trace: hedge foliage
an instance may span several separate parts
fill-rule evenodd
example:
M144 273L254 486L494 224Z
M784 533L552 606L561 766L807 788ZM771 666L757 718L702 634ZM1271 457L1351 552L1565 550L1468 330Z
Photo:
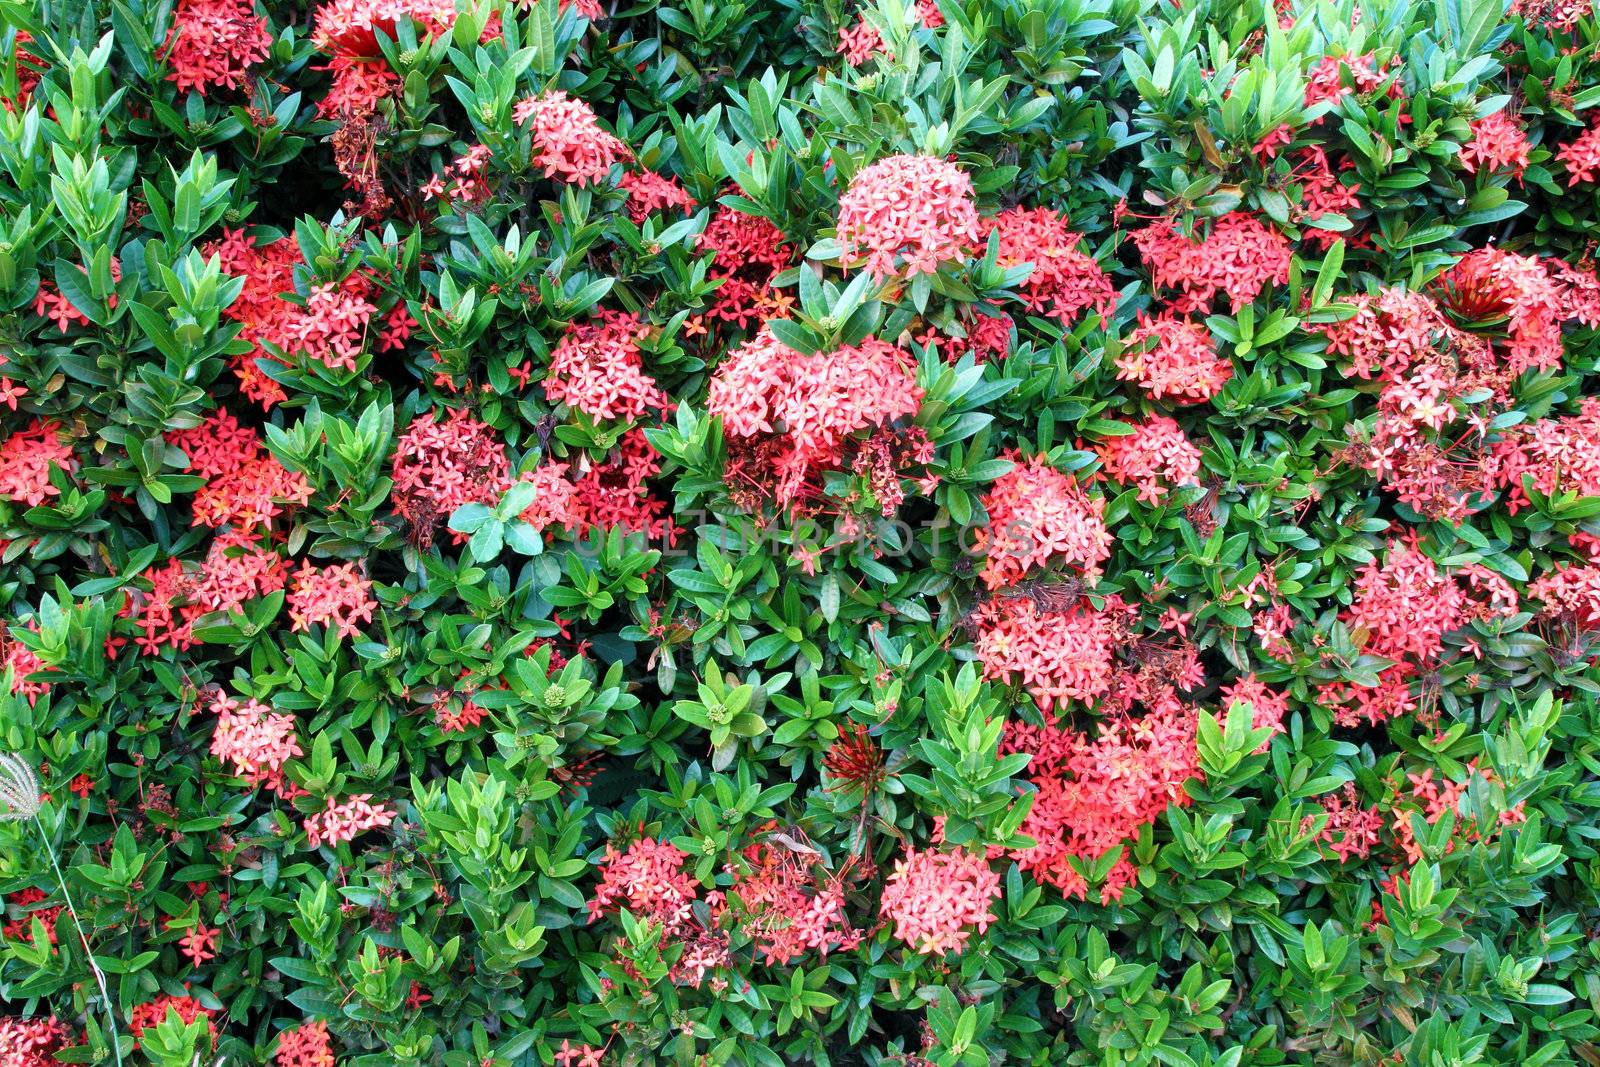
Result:
M326 0L0 0L0 660L1 1065L940 1065L1600 1065L1600 391L1599 28L1589 0L1053 0Z

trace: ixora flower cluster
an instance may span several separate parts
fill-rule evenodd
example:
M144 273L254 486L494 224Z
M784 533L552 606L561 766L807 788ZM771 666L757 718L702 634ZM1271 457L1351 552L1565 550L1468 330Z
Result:
M1408 0L1404 4L723 0L687 5L561 0L185 0L0 10L0 638L0 1067L69 1063L302 1067L1228 1066L1575 1067L1600 1061L1600 804L1600 26L1591 0Z

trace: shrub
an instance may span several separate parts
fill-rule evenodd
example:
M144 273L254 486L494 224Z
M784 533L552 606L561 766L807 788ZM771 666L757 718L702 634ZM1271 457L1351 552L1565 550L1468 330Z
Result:
M538 1065L1571 1065L1600 1063L1600 649L1599 28L1589 0L873 0L175 0L0 0L8 56L0 75L0 1067L62 1063L503 1067Z

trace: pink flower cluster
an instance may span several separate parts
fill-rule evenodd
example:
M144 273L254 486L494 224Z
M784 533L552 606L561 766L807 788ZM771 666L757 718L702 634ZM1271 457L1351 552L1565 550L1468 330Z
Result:
M399 92L401 79L384 61L376 39L379 33L393 40L398 23L404 20L414 23L420 38L450 31L457 16L453 0L330 0L316 9L313 46L332 57L328 68L333 74L333 85L317 106L319 117L363 121L369 117L381 101Z
M336 629L339 637L344 638L356 633L358 624L371 622L377 603L371 596L371 581L359 572L357 563L351 562L318 568L306 561L293 576L293 583L287 601L293 631L304 632L313 624L321 624Z
M1041 709L1048 711L1063 700L1091 701L1109 691L1112 683L1115 647L1123 632L1119 614L1111 609L1099 611L1082 600L1063 610L1040 606L1029 596L997 597L977 610L970 620L979 633L973 645L985 679L1020 682Z
M987 240L991 233L999 232L997 263L1006 268L1032 263L1033 270L1018 292L1025 306L1035 314L1048 315L1069 326L1086 312L1100 318L1103 327L1117 307L1118 292L1098 262L1079 248L1084 238L1068 229L1066 219L1051 209L1014 207L983 221L979 240Z
M1350 317L1324 327L1328 353L1348 357L1351 373L1366 380L1381 375L1393 381L1414 364L1426 361L1436 348L1436 338L1452 336L1454 330L1433 301L1425 294L1390 286L1374 295L1360 294L1344 298L1344 302L1355 306L1356 312Z
M853 26L840 28L837 52L844 57L847 64L853 67L861 66L878 53L891 60L894 54L884 43L876 26L863 17L859 17Z
M1494 246L1466 253L1442 278L1441 301L1463 319L1474 321L1507 320L1504 327L1509 369L1514 376L1528 370L1551 370L1560 368L1563 356L1562 325L1573 318L1591 327L1600 325L1600 302L1595 301L1592 277L1584 285L1564 263L1504 251Z
M210 747L211 754L233 764L236 774L253 782L277 788L283 784L281 769L285 763L304 754L296 738L296 721L292 715L273 712L270 708L254 700L239 701L221 694L211 701L210 710L218 716Z
M1138 486L1138 500L1153 505L1160 505L1171 488L1197 484L1201 463L1201 453L1188 439L1176 421L1164 415L1153 415L1135 425L1133 434L1107 437L1094 448L1101 459L1105 476L1122 484Z
M1359 55L1323 56L1308 74L1303 104L1308 108L1325 101L1335 103L1348 94L1365 95L1376 92L1391 72L1378 70L1374 53ZM1388 96L1399 97L1400 91L1397 81L1389 87ZM1391 62L1391 68L1399 65L1397 58ZM1350 88L1344 84L1347 78L1351 84Z
M1001 895L1000 876L992 870L986 858L960 850L944 852L907 847L886 881L880 903L880 916L894 924L894 935L923 955L940 955L963 951L974 929L980 936L996 918L990 908Z
M393 40L399 21L411 20L423 36L449 32L457 18L454 0L330 0L317 6L312 41L317 49L326 53L373 59L381 55L377 40L379 32Z
M13 434L0 443L0 496L32 506L38 506L59 495L60 491L50 480L51 471L58 468L69 474L77 470L79 464L70 445L62 442L62 427L57 423L35 418L27 429Z
M331 802L324 811L306 816L302 824L308 839L308 847L315 849L326 845L331 846L350 841L365 831L390 825L395 817L395 811L382 804L372 805L370 794L359 794L338 802Z
M1219 354L1209 332L1204 326L1185 319L1161 316L1152 319L1141 313L1138 325L1123 339L1123 349L1117 358L1117 379L1135 382L1153 398L1181 404L1197 403L1214 397L1233 376L1232 362Z
M492 151L486 145L474 144L449 164L444 175L435 175L418 190L425 199L440 199L469 205L488 198L491 191L486 179L487 166L492 157Z
M1543 603L1545 617L1568 617L1580 629L1600 629L1600 565L1563 563L1557 565L1530 583L1527 591L1530 598Z
M644 838L633 841L622 851L608 844L601 864L601 880L587 906L591 923L606 914L625 908L636 915L662 924L670 936L683 932L690 925L692 904L697 898L697 887L683 868L687 855L669 843Z
M327 283L313 286L300 313L291 324L285 351L315 359L331 369L355 371L356 357L362 353L369 323L378 309L366 299L365 292L369 287L362 275L353 274L342 284Z
M1257 678L1253 672L1240 677L1230 685L1222 687L1220 691L1221 699L1220 710L1225 718L1227 711L1235 704L1248 704L1252 709L1252 729L1270 729L1274 735L1286 732L1284 720L1289 714L1288 696L1268 686ZM1270 738L1257 750L1262 752L1270 743Z
M534 485L537 491L533 500L521 513L519 518L541 532L554 524L571 529L577 527L580 521L576 498L576 487L567 477L569 463L546 461L534 469L519 476L518 481Z
M1396 661L1380 673L1378 686L1358 686L1339 682L1319 685L1317 700L1335 709L1335 723L1347 726L1377 724L1418 709L1409 683L1420 671L1436 666L1445 651L1445 637L1476 619L1506 618L1519 610L1517 592L1504 577L1479 564L1464 564L1447 573L1419 549L1413 537L1389 540L1383 559L1368 563L1356 574L1353 603L1340 618L1363 643L1364 652Z
M193 90L204 94L213 89L238 89L244 86L251 67L267 59L272 40L265 17L256 15L251 0L179 0L172 13L173 23L165 42L166 60L170 68L166 78L177 85L180 92Z
M1497 484L1507 491L1507 509L1513 514L1531 504L1522 483L1526 475L1539 493L1550 495L1571 490L1582 496L1600 496L1600 398L1588 397L1583 400L1579 414L1564 417L1540 419L1504 430L1492 448L1492 473Z
M1087 494L1077 480L1053 468L1042 455L1021 461L998 479L982 501L990 522L974 533L974 551L986 557L980 575L990 590L1017 582L1035 568L1059 562L1071 565L1088 577L1098 574L1099 566L1110 554L1112 538L1103 521L1105 499Z
M4 1067L60 1067L56 1054L78 1044L79 1040L63 1021L52 1015L29 1018L0 1017L0 1064Z
M1391 541L1382 563L1375 560L1366 564L1355 575L1353 604L1344 614L1344 621L1353 629L1359 628L1368 638L1364 651L1374 655L1399 660L1409 656L1420 662L1430 662L1443 648L1443 635L1465 623L1465 597L1458 585L1418 548L1402 541Z
M824 957L832 950L855 948L865 934L852 927L845 913L844 887L832 878L819 879L812 874L813 858L778 845L758 842L743 851L743 865L728 868L735 880L726 897L713 893L713 916L735 922L769 966L788 964L810 950Z
M982 235L971 178L954 163L934 156L901 154L887 157L856 172L840 199L836 234L846 260L865 258L867 268L876 278L935 273L941 263L964 258Z
M532 164L543 171L544 177L579 186L597 184L605 179L614 165L631 158L631 153L621 141L600 126L594 112L587 103L558 90L549 90L542 94L521 100L513 111L517 124L532 126Z
M1511 14L1521 16L1530 27L1538 27L1548 31L1571 33L1580 21L1593 14L1593 0L1513 0L1510 10Z
M31 675L54 671L28 646L4 633L4 627L0 625L0 676L8 670L12 672L10 693L24 697L32 708L39 697L49 692L53 683L43 680L30 680Z
M598 420L638 419L652 409L669 411L672 403L644 370L639 342L648 336L652 328L634 314L601 311L593 322L571 325L555 347L544 386L546 397L553 404L563 403Z
M1227 294L1234 312L1257 298L1268 285L1286 285L1291 261L1291 245L1283 235L1246 212L1231 212L1214 221L1205 235L1197 240L1180 234L1169 220L1159 220L1131 235L1150 274L1154 286L1178 291L1171 305L1175 312L1184 313L1208 308L1218 291Z
M463 410L451 410L438 422L431 413L419 416L398 439L393 456L393 498L397 512L414 525L428 529L447 519L455 510L467 503L494 504L508 486L510 470L504 447L492 429Z

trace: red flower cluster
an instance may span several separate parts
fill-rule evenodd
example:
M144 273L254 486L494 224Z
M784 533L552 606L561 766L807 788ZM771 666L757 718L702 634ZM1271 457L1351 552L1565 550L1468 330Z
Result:
M763 329L719 364L709 384L707 410L722 417L724 432L731 439L764 439L776 446L768 458L777 501L786 505L796 500L807 481L819 470L840 469L844 443L853 435L916 414L922 395L906 352L871 336L855 346L844 346L832 352L804 355L782 344L769 330Z
M894 935L923 955L940 955L963 951L974 929L981 935L996 918L990 908L1001 895L1000 878L985 858L960 850L944 852L907 847L886 881L880 903L880 916L894 924Z
M713 252L709 277L720 283L709 309L687 320L685 335L707 334L707 320L731 324L743 329L757 326L769 319L787 317L794 298L788 293L770 287L771 278L793 262L796 253L779 229L768 219L720 203L714 210L705 230L696 239L696 247ZM729 186L728 194L738 195L738 188Z
M884 158L855 173L840 200L836 234L846 260L865 258L867 270L880 279L903 275L934 274L940 263L964 258L982 235L971 179L954 163L938 157L902 154Z
M1343 214L1361 206L1357 194L1361 188L1358 183L1345 184L1338 175L1353 168L1353 164L1346 158L1337 171L1330 165L1326 152L1321 146L1308 145L1297 152L1293 177L1300 197L1295 214L1296 221L1307 227L1303 237L1326 247L1341 236L1338 232L1315 227L1315 223L1324 216Z
M1169 804L1188 805L1182 783L1200 774L1195 744L1196 712L1176 701L1151 709L1138 720L1120 716L1103 721L1094 739L1059 722L1047 710L1041 727L1008 721L1001 753L1027 752L1033 757L1026 772L1037 789L1033 804L1018 832L1035 840L1035 846L1009 853L1023 869L1068 895L1084 899L1089 887L1079 865L1095 860L1138 833L1140 827L1160 816ZM1100 890L1103 904L1119 898L1136 873L1126 857L1114 866Z
M1562 325L1575 318L1590 326L1600 326L1600 307L1592 298L1593 278L1587 286L1575 285L1571 269L1561 262L1507 252L1495 246L1465 254L1442 278L1441 302L1463 319L1472 322L1505 320L1508 370L1515 375L1531 370L1558 370L1563 359Z
M354 370L379 312L373 302L378 296L377 286L363 271L352 273L339 282L312 286L303 305L283 297L296 291L295 268L304 262L296 243L285 237L261 247L241 230L224 230L223 237L203 247L206 255L218 255L224 272L246 278L243 289L226 311L226 316L242 325L240 337L255 346L249 354L232 357L231 365L244 395L268 408L286 399L282 387L259 368L257 359L287 364L287 356L300 355L334 369ZM403 303L396 303L378 337L378 350L403 348L413 323Z
M1567 170L1569 187L1584 183L1590 183L1600 180L1600 123L1594 123L1574 140L1563 146L1555 154Z
M153 587L147 594L132 589L121 615L136 620L142 632L134 641L144 653L153 654L168 645L181 651L194 644L190 629L193 622L206 612L239 610L248 600L283 589L288 579L287 567L279 553L242 531L226 531L216 536L204 562L196 569L175 558L145 574Z
M1503 110L1471 123L1473 140L1462 147L1460 158L1463 168L1470 173L1477 173L1480 168L1490 173L1507 170L1520 179L1529 164L1529 144L1524 129Z
M5 903L20 912L17 917L6 921L0 932L0 936L8 940L32 941L32 923L36 918L45 928L49 944L56 944L55 926L60 915L65 909L64 905L35 906L45 903L49 898L42 890L30 887L5 896ZM4 1022L18 1022L8 1019ZM51 1060L52 1065L57 1061Z
M135 1038L142 1036L145 1030L158 1026L168 1018L169 1014L175 1014L185 1025L192 1024L196 1019L204 1017L207 1022L210 1038L213 1043L217 1037L216 1018L220 1013L219 1009L206 1008L193 997L162 994L151 1000L136 1006L130 1015L129 1026Z
M660 456L645 438L643 428L635 427L622 436L612 458L606 462L589 466L574 484L570 499L572 520L583 534L595 527L619 527L626 531L642 532L650 539L673 543L681 530L670 520L668 502L651 494L647 481L660 471Z
M1380 833L1384 826L1383 814L1375 807L1361 804L1354 783L1346 783L1342 790L1321 798L1320 803L1327 815L1327 821L1316 839L1343 862L1348 862L1351 858L1366 859L1380 842Z
M302 475L285 469L275 457L265 451L255 433L240 426L230 413L219 410L194 430L170 432L167 440L190 457L187 469L207 477L207 482L196 492L192 506L192 525L253 530L284 513L285 507L309 503L313 491Z
M51 470L58 469L70 474L80 466L71 447L61 441L62 427L56 423L35 418L27 430L13 434L0 443L0 496L36 507L60 495L60 491L50 480Z
M1205 309L1219 291L1226 293L1235 312L1258 297L1269 284L1284 285L1288 280L1292 250L1285 236L1245 212L1231 212L1214 221L1202 239L1182 236L1170 220L1159 220L1131 235L1150 274L1154 287L1178 290L1171 307L1180 314Z
M631 219L640 224L652 213L673 208L692 210L695 205L694 200L675 177L665 177L648 170L625 172L618 184L628 195L627 210Z
M613 135L602 128L589 104L558 90L550 90L538 96L525 98L514 109L514 120L521 125L532 125L532 165L542 170L545 177L580 186L598 183L605 179L614 165L632 158L626 146Z
M265 17L255 15L252 0L179 0L172 13L173 23L165 43L167 61L170 67L167 77L182 91L194 90L204 95L210 89L240 89L245 83L251 67L267 58L272 41Z
M276 1067L335 1067L336 1060L326 1022L318 1020L282 1032L279 1036L278 1047L275 1054Z
M1083 238L1067 228L1067 219L1050 209L1014 207L983 221L979 239L986 240L991 233L999 232L998 264L1006 268L1032 263L1033 271L1022 285L1019 294L1025 306L1036 314L1049 315L1070 326L1085 312L1099 317L1103 327L1115 310L1119 294L1096 260L1079 249Z

